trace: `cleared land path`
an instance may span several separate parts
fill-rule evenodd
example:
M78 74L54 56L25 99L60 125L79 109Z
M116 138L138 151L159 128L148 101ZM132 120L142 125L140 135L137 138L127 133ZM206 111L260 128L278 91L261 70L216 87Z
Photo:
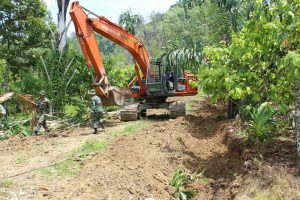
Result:
M228 121L216 120L216 116L223 112L222 108L209 106L205 101L194 106L193 113L185 118L170 119L153 119L142 121L126 123L118 123L108 128L106 132L98 135L92 135L90 128L79 128L55 133L57 137L51 137L46 139L42 136L25 138L16 137L0 143L1 152L0 159L1 164L0 169L1 177L6 177L35 169L37 170L8 179L2 179L0 183L1 192L0 199L131 199L144 199L148 198L163 199L173 199L174 190L169 183L176 170L180 168L191 172L205 170L205 181L199 181L190 186L199 191L196 199L227 199L229 194L227 190L220 190L217 184L210 184L220 181L224 183L232 181L234 177L230 172L234 169L239 170L240 165L239 158L228 154L228 148L223 144L224 134L222 130ZM54 163L58 165L42 168Z

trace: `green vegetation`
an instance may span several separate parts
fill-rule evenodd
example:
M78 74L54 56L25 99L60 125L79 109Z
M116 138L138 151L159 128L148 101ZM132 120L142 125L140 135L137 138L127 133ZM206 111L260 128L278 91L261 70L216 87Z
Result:
M13 181L11 180L4 179L0 180L0 189L5 189L9 188L13 185Z
M299 38L297 38L297 27L299 27L298 19L296 16L299 11L299 4L294 1L281 1L277 0L269 4L265 4L260 1L257 1L256 9L253 13L251 18L240 32L232 36L232 40L229 46L217 47L205 47L204 54L209 58L209 62L201 68L200 75L205 92L212 94L214 99L223 99L244 100L248 104L254 105L258 102L269 101L273 101L279 104L283 103L288 105L292 103L294 99L294 94L293 87L298 76L299 58L297 47L299 42ZM263 8L267 11L264 13L260 12Z
M67 160L60 163L59 163L53 167L49 167L41 170L41 172L43 179L48 180L60 180L65 178L66 177L70 177L74 176L80 171L81 167L80 163L71 158Z
M26 160L26 158L24 157L18 157L15 163L19 165L22 165Z
M101 151L105 149L107 145L107 141L105 140L90 140L77 149L71 152L69 156L66 160L58 162L58 163L50 167L41 170L41 173L44 179L48 180L52 180L63 179L67 177L71 177L76 175L82 168L83 167L82 162L92 153L96 153Z
M66 160L59 163L52 167L50 167L43 169L40 171L43 178L43 179L48 180L60 180L65 178L66 177L70 177L74 176L79 172L82 167L80 163L73 158L70 158Z
M300 182L299 177L294 177L288 172L284 169L279 169L269 168L267 173L272 173L272 176L256 177L251 177L248 179L244 189L237 197L237 199L266 200L280 200L295 199L299 199L300 195L299 194L299 184Z
M203 174L203 172L201 173L197 173L189 174L183 170L178 169L172 178L170 185L176 189L176 192L174 193L174 197L179 200L189 200L193 199L196 195L197 193L195 190L191 189L187 189L189 186L189 184L195 181L199 181L203 184L206 185L210 182L209 181Z
M129 135L134 133L138 131L138 130L147 126L150 124L150 121L144 120L146 121L140 121L130 122L130 125L129 123L123 126L119 129L112 131L111 130L111 134L110 132L109 135L116 136Z
M141 26L143 23L143 17L140 15L136 15L132 14L131 10L128 10L124 12L120 15L118 22L121 26L128 30L131 34L135 35L137 27Z
M286 123L274 124L273 117L276 113L280 113L281 107L287 107L295 102L295 88L299 69L299 16L300 8L298 0L284 0L264 1L258 0L254 2L243 1L244 7L237 2L227 1L217 1L219 6L223 7L230 16L235 18L236 25L231 19L233 31L229 33L230 35L229 40L224 40L218 45L206 45L203 49L204 61L199 69L199 78L201 81L201 87L205 93L211 95L213 101L224 100L232 100L238 103L243 121L249 122L250 126L249 130L251 139L258 141L264 141L276 131L275 127L282 132L282 125ZM205 6L204 1L182 1L187 10ZM261 109L261 105L267 105L263 102L271 102L274 111L269 113L265 109ZM249 107L253 108L249 118L245 113ZM239 17L236 12L241 13Z
M13 186L13 181L5 179L1 179L0 182L0 198L3 197L8 197L9 193L9 189Z
M5 134L0 136L0 140L4 140L10 137L11 136L21 133L22 134L25 136L29 136L32 134L31 131L30 121L31 117L30 115L26 115L22 113L20 113L14 116L9 116L7 120L4 121L4 127L8 130L6 130Z
M192 82L193 87L199 87L215 101L235 101L240 109L239 113L243 121L250 125L248 131L254 141L264 141L276 131L284 133L287 126L286 115L278 115L283 107L289 108L297 99L295 92L296 83L300 74L299 29L299 13L300 8L298 0L276 0L268 1L258 0L254 1L208 0L180 0L165 13L153 13L150 17L150 21L145 23L141 16L134 14L129 10L122 13L119 18L119 24L134 34L144 43L152 58L162 58L164 65L170 67L182 67L186 70L198 74L200 83ZM0 26L0 77L6 77L0 83L0 92L9 91L37 95L38 90L45 89L53 105L54 112L57 116L69 119L76 122L88 121L88 98L87 91L95 75L93 70L87 68L81 50L79 43L75 35L68 37L67 46L62 55L58 50L58 39L55 33L56 27L49 15L43 2L39 1L28 0L20 5L12 1L5 0L0 3L3 16ZM107 74L112 85L122 87L126 86L135 75L134 64L132 57L117 45L97 35ZM266 114L258 114L260 106L267 102L271 102L274 112L271 118L276 118L277 124L268 126L272 120L259 124L259 118ZM5 138L23 131L26 136L31 134L27 124L23 124L12 128ZM10 116L19 113L18 102L14 100L5 104ZM16 117L7 120L7 124L20 119ZM267 128L261 127L267 124Z
M81 112L80 113L80 109L79 107L74 105L66 104L64 107L64 113L66 117L69 117L74 118L78 116Z
M263 103L257 108L253 108L250 112L251 119L250 120L250 129L249 127L250 137L255 141L257 141L262 142L268 140L272 135L273 134L276 127L276 122L274 119L274 111L269 103Z
M114 131L109 132L107 137L102 139L95 139L87 141L81 146L68 154L66 159L62 161L58 162L54 165L41 170L41 173L44 179L48 180L52 180L63 179L67 177L71 177L76 175L83 167L82 163L87 159L89 155L97 153L102 151L106 149L108 142L109 138L132 134L136 132L140 129L148 125L150 123L146 121L137 121L129 124L129 123ZM17 162L20 160L18 158ZM19 161L22 162L22 160Z
M73 157L78 157L78 156L82 158L87 156L91 153L94 153L99 152L105 149L107 145L107 141L105 140L91 140L89 141L88 141L82 146L76 150L72 153Z

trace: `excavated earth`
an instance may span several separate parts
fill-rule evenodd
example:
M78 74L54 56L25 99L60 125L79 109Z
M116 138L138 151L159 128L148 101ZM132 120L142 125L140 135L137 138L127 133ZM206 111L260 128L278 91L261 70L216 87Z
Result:
M197 181L187 186L198 191L195 199L234 199L239 197L239 193L244 187L251 172L259 170L262 162L253 163L251 158L256 157L266 163L272 163L279 166L283 163L296 175L298 173L295 161L295 150L292 139L284 143L278 142L267 148L259 154L246 142L235 138L231 135L235 122L224 119L225 108L222 104L214 105L210 104L208 100L202 100L192 104L190 113L185 118L169 119L161 117L153 117L146 120L144 125L129 135L110 137L110 135L121 126L126 126L130 123L122 123L115 121L107 121L107 131L93 136L89 128L76 128L53 133L52 137L46 138L42 136L36 137L26 137L17 136L6 141L0 142L1 153L0 158L0 175L3 181L8 176L13 185L6 189L5 193L0 194L0 199L93 199L97 200L138 199L158 199L163 200L174 199L173 195L175 191L169 184L177 169L183 169L190 173L202 171L206 181ZM92 139L99 139L109 137L108 144L105 150L91 155L81 163L82 167L77 174L65 178L50 180L43 178L38 169L64 159L68 153ZM280 155L284 155L285 161L280 160ZM275 154L278 158L273 158Z

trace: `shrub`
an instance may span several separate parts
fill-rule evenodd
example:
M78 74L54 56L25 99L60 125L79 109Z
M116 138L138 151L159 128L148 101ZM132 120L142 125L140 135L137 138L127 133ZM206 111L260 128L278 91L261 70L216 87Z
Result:
M184 170L177 170L175 174L172 178L170 185L174 187L176 190L176 192L174 194L177 200L189 200L193 199L196 195L197 194L195 190L190 189L186 189L184 186L190 181L194 181L195 180L192 175L188 175Z
M269 102L266 102L261 104L258 108L252 108L249 114L250 114L250 124L249 133L250 139L251 139L256 142L263 142L269 140L272 136L275 130L277 124L274 118L275 111L274 110Z
M72 105L68 104L66 105L65 105L63 109L64 110L64 114L68 117L73 118L79 117L78 116L80 112L80 108L77 106Z

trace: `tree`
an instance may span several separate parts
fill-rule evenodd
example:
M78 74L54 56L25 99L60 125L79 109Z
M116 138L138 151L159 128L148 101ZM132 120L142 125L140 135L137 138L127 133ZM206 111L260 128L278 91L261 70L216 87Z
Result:
M161 25L161 23L164 19L164 14L158 13L152 13L150 17L150 22L138 28L137 32L137 36L143 43L152 57L157 58L161 56L163 51L163 48L166 47L167 43L167 39L165 37L163 33L163 29Z
M179 67L183 67L196 73L198 70L202 61L202 52L204 47L208 45L220 46L221 45L220 41L226 40L228 33L231 32L231 26L230 19L227 12L216 4L206 0L201 7L192 7L186 11L180 4L174 7L165 14L162 21L160 23L163 37L168 39L166 46L167 53L164 60L170 65Z
M218 7L223 9L227 11L231 22L232 28L235 32L239 32L243 27L244 26L246 21L250 19L251 12L254 11L255 1L251 0L244 0L246 1L238 0L210 0L211 3L218 5ZM200 7L210 1L208 0L180 0L179 3L184 7L185 11L186 11L195 7Z
M20 69L24 67L33 67L37 62L39 55L42 54L42 48L46 46L50 34L45 22L47 19L46 5L40 0L4 0L0 2L0 40L1 44L0 59L4 59L6 64L5 81L5 90L9 91L9 82L11 70L15 74Z
M58 10L58 27L57 25L58 31L58 42L57 42L60 53L63 53L64 49L65 50L67 42L67 31L68 27L66 27L66 15L68 6L70 2L70 0L57 0Z
M300 42L299 35L299 19L300 7L297 0L291 0L285 1L277 0L267 4L261 1L257 1L256 8L247 24L240 32L233 35L231 44L229 46L217 47L209 46L205 48L204 53L209 59L208 64L203 66L200 75L202 82L203 89L215 99L232 99L236 101L241 100L246 104L255 106L257 103L268 101L274 102L279 105L282 104L289 105L293 103L295 96L294 89L296 81L300 71L299 46Z
M119 17L118 23L124 28L128 30L131 34L135 35L136 33L136 29L143 24L143 17L140 15L134 15L131 10L126 10L128 11L123 12Z

